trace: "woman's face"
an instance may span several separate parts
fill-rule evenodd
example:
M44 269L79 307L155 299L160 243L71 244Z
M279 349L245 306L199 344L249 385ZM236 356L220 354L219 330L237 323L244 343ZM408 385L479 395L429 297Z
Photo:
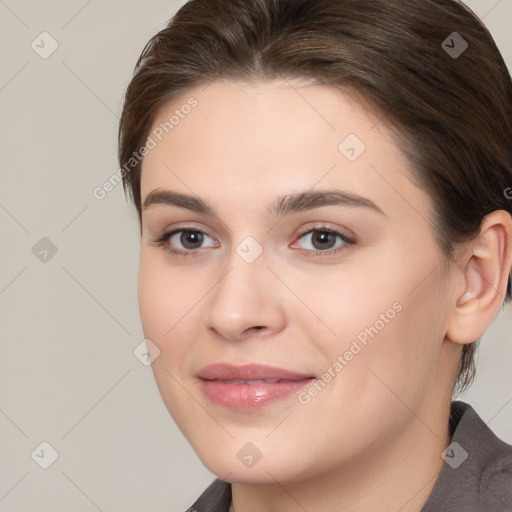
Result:
M407 436L430 442L435 431L443 431L435 412L443 399L449 403L459 350L444 339L455 294L454 279L441 273L442 256L434 237L432 200L409 180L410 170L382 121L344 94L321 86L299 86L298 82L273 81L254 86L219 81L191 91L159 111L142 168L143 227L138 284L140 310L144 334L160 351L152 366L159 390L171 416L209 470L234 482L295 482L381 453ZM154 242L169 232L175 232L161 243Z

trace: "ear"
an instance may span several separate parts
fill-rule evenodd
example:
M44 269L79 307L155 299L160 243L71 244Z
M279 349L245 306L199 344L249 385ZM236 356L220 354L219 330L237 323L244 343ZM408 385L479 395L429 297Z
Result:
M463 277L463 293L458 292L454 298L453 310L449 319L446 337L453 342L460 344L472 343L482 336L496 315L504 301L512 265L512 216L506 210L496 210L486 216L482 224L478 237L467 246L458 260L457 268Z

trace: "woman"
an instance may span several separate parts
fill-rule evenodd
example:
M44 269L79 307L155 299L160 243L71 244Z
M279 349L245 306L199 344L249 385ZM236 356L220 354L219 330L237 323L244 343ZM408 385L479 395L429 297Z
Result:
M509 510L512 505L512 447L498 439L468 404L451 399L472 382L476 344L502 305L511 298L512 224L512 86L508 70L488 31L468 8L452 0L196 0L187 3L144 49L126 94L119 135L119 156L125 188L139 213L141 244L138 290L141 318L156 381L169 412L206 467L219 477L189 509L199 511L482 511Z

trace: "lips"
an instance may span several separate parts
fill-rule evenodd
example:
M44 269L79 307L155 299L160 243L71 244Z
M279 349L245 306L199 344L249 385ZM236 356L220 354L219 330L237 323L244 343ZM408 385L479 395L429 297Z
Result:
M206 396L215 403L231 408L246 410L262 407L273 402L290 397L312 382L315 377L311 375L265 365L254 364L238 366L225 363L220 363L206 366L198 372L197 376L200 381L202 389Z
M245 381L254 380L282 380L295 381L313 377L312 375L290 371L285 369L264 365L256 364L252 364L237 366L226 363L219 363L207 366L200 370L197 375L200 378L207 380L230 380L228 381L241 380Z
M263 384L274 384L280 382L294 382L293 380L277 379L263 379L255 380L257 379L251 380L227 380L213 379L218 382L235 385L242 384L254 385Z

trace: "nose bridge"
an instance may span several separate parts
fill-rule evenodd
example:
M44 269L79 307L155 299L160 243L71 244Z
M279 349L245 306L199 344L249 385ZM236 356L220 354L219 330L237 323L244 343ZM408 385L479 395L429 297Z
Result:
M253 328L263 331L281 329L284 322L284 313L279 303L279 298L278 284L276 279L267 267L268 260L263 252L256 256L254 241L244 239L239 245L233 248L232 253L225 263L225 270L212 291L205 320L208 328L213 328L222 336L233 340L243 337L244 333Z

